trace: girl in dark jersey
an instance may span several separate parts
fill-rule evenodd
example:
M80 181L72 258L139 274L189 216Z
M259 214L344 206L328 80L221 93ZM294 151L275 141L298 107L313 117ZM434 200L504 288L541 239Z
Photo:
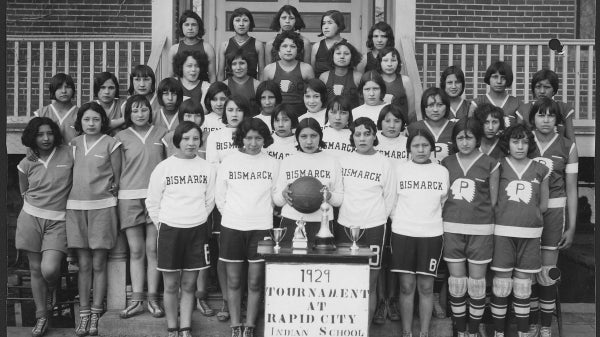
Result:
M383 48L389 47L394 48L395 42L393 30L390 25L385 22L381 21L376 23L370 28L367 39L366 45L369 51L363 55L363 57L360 63L357 67L358 70L363 73L371 70L377 70L378 63L377 60L379 53Z
M267 65L264 70L263 75L263 80L273 80L279 83L282 95L282 102L289 106L290 112L298 116L305 113L306 109L303 99L304 89L304 81L315 77L312 68L310 65L299 60L303 54L303 45L302 40L297 33L290 31L285 31L277 36L273 44L273 48L279 53L280 60Z
M448 96L450 100L450 120L456 122L460 119L468 116L472 116L472 110L470 115L469 113L471 103L467 100L463 99L462 95L463 95L465 87L465 80L464 73L459 66L450 66L441 73L440 82L440 87Z
M339 95L347 97L351 102L352 107L359 106L359 97L357 87L363 74L354 70L361 60L361 56L357 49L346 40L342 40L334 45L329 52L328 59L331 70L323 73L318 78L326 84L328 95L332 96Z
M227 56L242 48L247 54L248 60L248 75L257 79L262 72L265 65L264 60L264 44L247 34L252 31L255 26L253 17L250 11L245 8L237 8L232 12L228 26L230 31L234 31L234 36L228 40L221 43L219 51L219 66L217 80L223 80L231 75L231 69L226 69L225 67Z
M313 44L311 52L311 64L315 71L315 77L319 77L320 74L331 69L328 61L329 49L335 44L344 39L339 35L345 28L345 24L343 14L336 10L329 10L321 18L321 34L318 35L326 37L318 43Z
M501 108L492 105L487 103L481 105L474 110L474 115L479 121L483 128L483 136L481 139L479 150L485 154L497 160L501 159L504 155L499 145L499 139L501 134L505 128L504 119L503 117L504 113Z
M402 66L402 62L398 50L392 47L385 47L378 53L377 60L377 66L376 70L381 74L386 86L386 94L383 100L387 103L393 103L402 107L407 113L407 123L411 123L412 121L416 121L414 88L411 79L407 76L401 74Z
M299 12L294 6L288 5L281 6L281 8L273 18L273 20L269 28L274 31L278 32L278 34L284 31L293 31L298 32L306 27L304 21L303 21ZM267 42L265 46L265 64L269 64L279 59L278 55L273 49L273 45L274 39ZM304 53L302 59L305 63L310 63L311 44L309 39L301 35L304 47Z
M196 105L202 105L207 90L210 85L208 82L201 80L199 76L201 71L206 65L207 60L198 52L192 51L185 51L176 54L173 60L174 75L177 76L183 88L183 100L192 99Z
M208 42L203 40L202 38L205 32L203 21L196 13L190 10L185 10L181 16L178 23L178 30L180 38L179 43L173 45L170 50L169 54L171 61L176 54L185 50L197 51L208 60L207 65L204 69L202 69L199 76L201 80L213 83L216 79L216 63L214 47Z
M223 82L228 86L232 94L240 95L252 102L254 101L256 90L260 82L253 77L248 76L248 58L244 50L238 49L236 52L227 56L227 68L232 70L231 76L230 76Z

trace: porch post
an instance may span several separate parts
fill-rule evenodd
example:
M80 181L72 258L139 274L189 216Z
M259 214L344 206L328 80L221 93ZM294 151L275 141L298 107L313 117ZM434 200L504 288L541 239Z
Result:
M396 39L396 47L400 52L403 60L403 74L406 69L406 73L411 79L414 86L416 114L418 120L422 119L421 113L419 108L419 104L423 90L415 54L416 18L416 0L405 0L401 1L390 1L391 5L391 24L393 28Z
M166 37L165 45L161 52L160 59L156 73L157 78L157 82L169 76L170 76L170 68L169 51L171 46L178 42L173 40L175 36L175 26L176 22L175 13L175 1L156 0L152 0L152 51L154 52L161 47L160 45L165 37Z

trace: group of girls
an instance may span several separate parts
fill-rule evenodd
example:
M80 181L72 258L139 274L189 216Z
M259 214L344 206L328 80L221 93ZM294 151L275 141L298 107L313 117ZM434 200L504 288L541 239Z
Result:
M369 32L368 51L364 57L340 35L345 23L339 11L327 11L321 19L322 40L309 49L306 38L297 33L305 25L294 6L283 6L271 24L278 34L263 52L261 43L248 35L254 25L252 14L243 7L232 12L230 27L236 34L220 46L218 68L213 47L203 39L203 21L193 12L184 12L179 24L182 40L172 48L174 77L157 82L153 70L142 64L131 69L127 99L120 98L117 78L108 71L95 75L94 92L98 100L74 106L75 83L68 74L56 74L49 85L51 104L37 111L21 137L29 153L18 167L24 206L18 220L16 246L28 252L37 317L33 337L44 335L62 260L68 248L75 249L79 263L78 282L80 314L76 335L96 335L107 286L106 265L108 251L116 245L118 229L124 231L129 246L132 299L119 316L126 319L147 310L155 317L166 316L169 336L191 336L191 318L194 302L202 314L231 322L232 336L254 336L264 281L264 261L255 249L273 226L290 227L287 243L298 220L305 221L309 242L313 242L321 218L319 213L303 214L293 208L289 184L302 175L314 175L330 189L326 200L336 208L330 215L337 243L348 241L343 228L357 226L367 229L359 243L370 246L376 253L371 261L369 314L377 324L389 318L402 321L403 336L411 336L415 289L419 294L420 336L427 336L433 305L433 283L442 259L447 263L449 300L458 336L476 335L485 305L486 273L489 263L495 274L492 284L492 312L496 336L503 336L508 296L512 293L520 334L539 332L548 337L556 293L550 271L557 265L558 249L568 248L573 240L577 202L577 159L572 122L573 109L552 99L558 90L558 76L550 70L540 70L530 81L535 103L526 105L506 92L514 79L509 65L500 61L489 66L484 79L491 91L470 102L464 99L465 77L461 69L453 65L441 73L441 88L429 88L422 94L418 121L410 78L400 74L401 62L390 26L379 22ZM224 304L217 313L206 303L208 270L215 264ZM161 272L164 285L163 308L158 297ZM246 321L242 322L242 302L246 292ZM538 324L538 306L541 311L541 330Z

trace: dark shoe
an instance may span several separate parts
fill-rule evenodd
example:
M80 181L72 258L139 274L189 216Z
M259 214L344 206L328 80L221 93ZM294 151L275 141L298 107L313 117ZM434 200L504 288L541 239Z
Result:
M96 313L92 313L90 316L89 331L89 335L92 336L97 336L98 334L98 325L100 314Z
M232 327L231 330L232 332L231 337L242 337L242 326L235 326L237 327Z
M397 298L393 297L389 300L388 305L388 318L392 321L399 321L400 319L400 313L399 311Z
M135 316L144 312L144 309L143 302L139 301L132 301L129 306L120 312L119 317L122 319L126 319Z
M221 310L216 314L218 321L223 322L227 321L230 319L230 315L228 305L226 301L223 301L223 305Z
M147 306L148 310L153 317L158 318L162 317L165 315L164 310L161 306L158 300L148 300Z
M203 316L210 317L215 315L215 311L211 308L205 299L197 299L197 308L201 313Z
M78 325L75 331L76 335L80 337L87 336L89 333L89 328L90 318L91 314L89 315L80 316L80 320Z
M244 328L243 337L254 337L255 327L247 326Z
M41 318L37 318L34 328L32 330L32 337L40 337L44 335L48 327L49 322L48 317L39 317Z
M379 325L381 325L385 323L387 314L387 302L384 300L380 300L375 311L373 318L373 323Z

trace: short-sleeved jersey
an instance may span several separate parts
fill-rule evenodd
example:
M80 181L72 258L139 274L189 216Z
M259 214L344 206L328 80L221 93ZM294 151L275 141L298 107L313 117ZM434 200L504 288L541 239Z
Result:
M290 71L288 72L281 68L278 61L275 64L276 68L273 76L273 80L280 85L282 97L282 103L291 104L303 105L304 83L301 71L300 62Z
M298 120L301 121L309 117L314 119L318 122L321 127L322 131L325 127L325 122L326 110L324 107L323 109L317 112L308 112L308 111L302 115L298 117Z
M434 138L436 148L432 150L430 159L436 163L440 163L446 157L454 153L452 142L452 131L455 123L451 121L447 121L442 128L438 133L434 132L429 123L425 120L421 120L408 125L408 135L412 134L418 130L425 130L432 134Z
M395 193L395 178L392 165L388 159L379 153L371 155L364 155L354 152L339 158L342 171L344 190L344 195L338 218L338 223L346 227L357 226L364 228L370 228L382 225L386 223L394 205Z
M117 198L113 196L109 190L114 182L114 178L110 156L122 143L107 135L102 135L99 139L92 143L87 141L88 136L84 134L73 139L71 142L74 159L73 180L73 185L67 203L67 209L89 210L98 209L116 206Z
M554 137L543 149L541 146L534 131L534 135L537 146L533 154L534 160L542 164L548 168L550 172L549 181L549 198L561 198L566 197L566 184L565 180L566 174L565 170L568 163L570 154L575 148L575 144L568 139L557 134Z
M118 199L141 199L146 198L148 183L150 176L156 165L162 161L165 157L165 147L162 141L167 132L164 128L152 126L143 137L131 127L130 127L118 133L115 138L117 141L121 142L122 162L120 179L118 195Z
M349 69L344 76L339 76L335 74L335 71L330 71L327 81L325 84L327 89L328 97L332 97L338 95L346 97L349 101L351 107L355 107L359 105L359 96L358 92L357 87L354 81L354 70Z
M226 127L222 120L222 117L213 112L212 112L205 115L205 119L203 124L201 125L201 129L203 133L212 132Z
M234 145L233 140L233 134L236 129L234 128L225 127L225 128L211 132L208 136L207 140L206 153L206 160L210 163L214 164L218 164L222 162L224 158L231 154L235 152L239 152L237 146Z
M229 88L232 94L233 95L237 95L247 98L250 102L254 102L255 97L254 78L250 77L244 82L240 84L231 78L226 79L224 82Z
M498 202L495 208L496 225L494 229L494 235L511 237L534 238L540 237L542 233L542 215L539 206L541 194L541 182L548 177L549 170L543 165L531 159L522 172L517 172L507 156L501 160L500 171L500 177L498 193Z
M494 216L490 193L490 176L494 171L499 169L499 163L494 159L482 153L478 153L478 157L467 167L456 154L447 157L442 160L442 164L449 171L450 192L443 209L444 231L452 233L472 235L492 235L494 230Z
M234 37L231 37L228 42L227 46L224 53L225 55L225 60L234 55L239 49L243 49L248 65L248 75L256 79L257 79L258 69L258 52L256 49L256 39L252 36L241 45L240 45L235 41ZM225 73L226 71L226 78L232 76L232 71L230 67L226 66Z
M122 98L115 98L113 102L109 108L105 110L109 120L113 120L118 119L124 117L124 108L122 111L121 107L126 103L126 99ZM110 135L114 137L118 132L124 129L124 125L120 126L121 127L112 128L109 132ZM96 100L96 103L101 104L99 100Z
M500 147L499 143L499 139L497 138L491 148L486 152L484 152L479 146L479 151L497 160L499 160L504 157L506 156Z
M346 155L355 151L355 149L350 143L351 130L345 129L336 130L334 127L326 126L323 130L323 140L325 144L325 147L324 151L329 153L333 155L339 159L342 156Z
M162 107L158 112L153 119L153 126L164 129L168 131L174 131L175 129L179 124L178 114L177 112L172 116L167 117Z
M149 100L152 111L153 117L153 122L156 118L156 116L162 107L161 107L159 102L158 101L157 95L155 92L154 94L150 100ZM123 100L120 106L120 111L121 109L123 116L125 113L125 108L127 99L132 96L130 96Z
M53 150L45 162L40 159L34 162L24 158L17 166L18 171L27 177L28 188L23 195L23 211L33 216L51 220L65 220L65 215L67 199L72 185L72 180L73 158L71 148L65 145L60 145Z
M517 98L511 95L507 95L502 103L499 107L504 111L505 125L507 128L516 124L519 123L519 120L523 120L523 116L521 112L523 109L523 103ZM489 93L484 96L480 96L474 99L472 102L475 106L478 106L485 103L491 104L497 106L490 97Z
M77 132L76 132L74 127L77 116L78 107L76 106L71 107L64 116L61 117L55 107L51 104L43 107L39 110L33 113L36 117L47 117L54 121L59 127L59 129L63 138L63 144L69 144L70 141L77 136Z
M203 39L198 39L198 42L192 45L186 44L183 39L178 43L177 54L187 50L195 52L199 52L200 56L204 61L199 64L200 69L199 74L199 79L202 81L209 81L208 70L208 56L205 51L203 43L204 43Z
M456 123L459 119L463 119L467 117L471 104L471 102L467 100L463 99L461 99L461 101L458 106L456 110L452 108L452 105L450 108L450 114L449 119L454 122Z
M574 111L573 107L569 104L561 101L557 101L560 109L560 112L564 120L571 119L574 117ZM529 114L534 102L525 103L520 111L522 111L524 123L531 128L533 127L529 121ZM566 130L565 125L562 123L556 125L556 129L558 134L566 138Z
M380 112L383 107L387 105L387 103L383 103L383 104L372 106L365 104L363 104L353 109L352 108L352 112L353 120L356 120L361 117L367 117L374 121L376 124L378 119L379 115Z
M408 100L404 86L402 76L403 75L397 74L395 79L390 82L384 81L386 88L386 94L383 100L389 104L393 103L399 106L404 111L408 112Z
M265 230L273 227L273 196L279 171L279 161L262 152L255 155L250 155L237 151L224 159L218 170L215 198L218 208L222 215L221 225L229 228L243 231L254 230Z
M391 162L395 164L399 162L404 162L408 160L408 152L406 146L407 140L407 136L400 135L395 138L389 138L381 135L377 138L379 142L375 148L383 155L391 160Z
M294 136L285 137L281 137L276 134L272 134L274 142L270 146L266 148L266 152L272 157L278 160L282 160L295 153L298 152L296 146L296 140Z

